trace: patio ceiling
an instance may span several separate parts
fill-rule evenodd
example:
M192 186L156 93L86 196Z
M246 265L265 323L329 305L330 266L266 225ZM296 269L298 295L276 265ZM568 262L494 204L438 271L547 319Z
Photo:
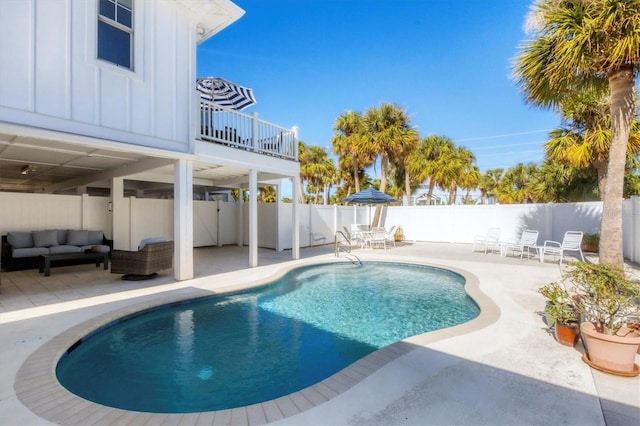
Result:
M126 176L125 190L164 191L173 186L173 159L155 157L149 154L111 149L100 148L55 140L0 133L0 191L50 193L76 193L78 188L91 188L94 192L110 188L110 178ZM220 189L219 183L225 183L227 188L234 187L234 182L247 181L248 170L237 168L194 162L193 185Z

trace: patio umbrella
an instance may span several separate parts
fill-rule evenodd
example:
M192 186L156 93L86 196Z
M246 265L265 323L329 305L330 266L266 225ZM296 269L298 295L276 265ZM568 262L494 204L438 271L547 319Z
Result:
M371 205L376 205L387 204L397 202L399 201L394 198L380 191L373 188L368 188L344 198L342 201L347 203L358 204L364 204L369 205L369 220L371 220ZM354 219L355 217L355 210L354 212Z
M365 204L369 205L378 204L387 204L391 203L398 202L396 199L380 191L373 188L368 188L344 198L342 201L347 203L358 204Z
M201 99L214 102L224 107L233 109L240 111L257 103L252 89L230 82L222 78L217 77L197 78L197 89L200 93Z

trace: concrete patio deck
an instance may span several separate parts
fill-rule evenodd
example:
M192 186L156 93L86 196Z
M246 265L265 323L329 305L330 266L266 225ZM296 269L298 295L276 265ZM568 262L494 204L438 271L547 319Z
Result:
M287 424L295 425L496 424L640 425L640 379L611 376L589 368L581 359L581 342L574 349L557 344L542 320L544 298L536 292L538 287L561 276L559 265L471 251L470 244L403 243L394 249L353 251L361 260L384 260L425 263L463 271L484 313L477 319L452 329L433 332L411 338L375 353L317 387L247 409L179 415L159 415L111 409L73 397L51 381L51 364L56 342L86 334L95 325L147 306L202 294L241 288L269 280L294 266L335 260L332 245L303 249L299 261L290 261L291 253L260 250L258 268L248 269L248 248L234 247L195 249L196 279L176 283L169 272L148 281L121 281L118 276L89 265L53 268L49 278L33 270L0 274L0 425L65 424Z

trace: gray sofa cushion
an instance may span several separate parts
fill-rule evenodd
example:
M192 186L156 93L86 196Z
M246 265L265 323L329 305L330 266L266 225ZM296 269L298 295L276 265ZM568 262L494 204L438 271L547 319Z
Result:
M12 253L13 258L17 258L36 257L40 255L49 253L49 248L41 247L33 247L31 248L24 248L14 249Z
M147 238L142 240L137 250L141 250L145 247L150 244L161 242L166 242L166 238L162 237L150 237L152 238Z
M59 245L55 246L51 246L49 250L51 254L64 253L72 253L81 252L82 248L77 246L69 245Z
M53 230L47 231L33 231L33 237L34 247L49 247L58 245L57 235L57 231Z
M13 249L17 249L28 248L34 247L33 241L33 237L32 232L7 232L7 241Z
M67 230L65 229L58 229L54 231L57 233L57 240L59 245L63 245L67 244Z
M88 231L88 240L87 244L90 245L101 245L103 241L103 232L101 231Z
M86 230L69 230L67 234L67 245L84 246L88 244L88 240L89 232Z

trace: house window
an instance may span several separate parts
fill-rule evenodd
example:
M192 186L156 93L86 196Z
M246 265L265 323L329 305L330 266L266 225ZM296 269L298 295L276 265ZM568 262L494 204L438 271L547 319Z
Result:
M98 23L98 29L97 33L98 45L97 54L98 58L129 69L133 69L133 15L132 4L133 0L98 0L99 4Z

